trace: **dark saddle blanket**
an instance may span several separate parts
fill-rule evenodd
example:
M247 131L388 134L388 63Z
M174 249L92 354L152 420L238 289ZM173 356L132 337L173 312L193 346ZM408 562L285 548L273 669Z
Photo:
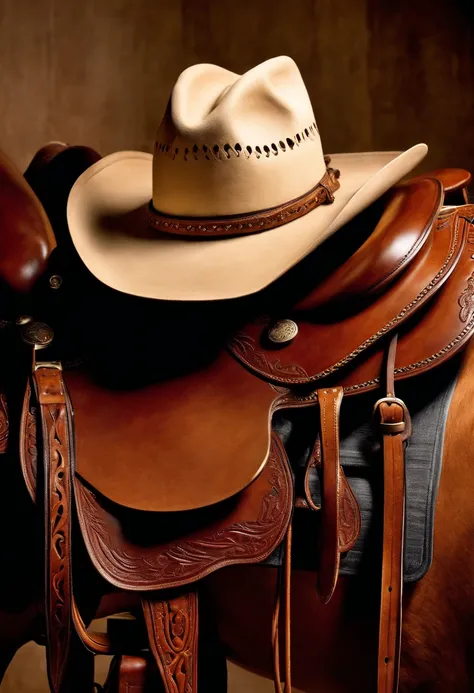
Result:
M415 582L423 578L430 568L433 556L434 516L438 488L442 470L444 436L449 408L459 372L460 358L454 358L438 370L434 379L431 373L399 384L398 391L412 414L413 432L405 452L406 478L406 516L404 566L404 583ZM382 509L380 503L382 482L379 444L370 433L370 415L374 397L364 395L356 400L346 400L341 411L341 463L360 507L361 519L360 535L352 549L341 556L340 575L353 576L364 574L366 566L377 560ZM309 429L304 424L303 417L293 412L284 412L275 421L275 428L289 450L293 470L305 468L312 450L311 444L304 441ZM302 532L306 542L295 555L295 568L314 570L315 552L311 532ZM314 468L310 475L310 488L315 504L321 504L320 476ZM281 546L265 561L266 565L281 566L284 552ZM308 520L307 513L302 513L302 523Z

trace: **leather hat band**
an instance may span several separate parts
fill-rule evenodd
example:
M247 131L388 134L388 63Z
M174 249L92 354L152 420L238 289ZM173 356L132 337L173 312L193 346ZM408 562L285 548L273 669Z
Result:
M322 204L331 204L334 200L334 193L340 186L338 179L339 173L338 169L327 168L326 172L321 180L313 189L299 197L276 207L248 214L209 218L182 218L163 214L156 210L150 202L149 209L149 217L150 225L156 230L175 235L191 237L208 237L216 236L225 237L256 233L279 227L307 214Z

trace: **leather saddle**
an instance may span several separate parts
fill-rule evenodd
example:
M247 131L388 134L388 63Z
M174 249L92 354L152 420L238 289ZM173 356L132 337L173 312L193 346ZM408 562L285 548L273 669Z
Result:
M58 146L41 149L22 178L5 159L0 162L1 172L16 195L0 199L0 243L4 243L0 277L15 299L4 321L3 339L16 354L17 372L29 375L21 413L21 465L29 494L44 511L46 596L45 601L49 682L53 691L64 690L68 664L76 636L93 652L112 652L109 640L87 631L75 594L86 589L84 575L77 575L72 540L75 512L90 562L107 585L140 595L150 646L167 691L197 691L198 584L206 575L227 565L260 562L285 541L285 577L277 603L272 637L278 686L278 637L282 602L289 604L291 565L291 520L294 509L320 513L317 589L323 602L329 602L336 586L340 556L356 542L360 528L359 507L339 462L339 414L343 398L374 390L374 434L379 436L384 464L384 513L378 669L378 693L396 690L400 651L404 498L403 450L411 428L408 409L395 393L395 382L431 370L458 352L470 338L474 324L474 207L467 204L468 172L456 169L437 171L396 186L290 272L257 296L218 304L171 304L122 295L98 283L81 264L68 237L65 210L68 191L79 174L100 156L88 148ZM314 452L299 480L271 423L276 411L305 408L314 411ZM309 469L316 467L322 480L322 503L316 507L308 488ZM6 398L19 379L4 383ZM289 645L286 641L286 679L289 683ZM33 224L24 216L23 209L32 210ZM30 238L25 255L17 251Z

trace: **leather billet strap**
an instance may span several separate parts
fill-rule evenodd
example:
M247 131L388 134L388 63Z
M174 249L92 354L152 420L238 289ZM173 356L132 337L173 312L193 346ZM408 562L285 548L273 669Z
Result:
M321 527L321 541L317 587L319 595L323 603L327 604L333 595L337 582L340 560L339 536L340 504L341 497L339 439L339 417L343 394L343 387L334 387L317 390L317 394L319 406L320 418L322 486Z
M338 179L339 171L328 167L323 177L315 187L301 196L276 207L245 214L221 217L197 218L183 218L166 215L155 209L151 202L149 206L149 223L156 230L170 234L191 237L224 237L246 235L269 230L286 224L307 214L323 204L331 204L334 200L334 193L340 186Z
M73 635L72 606L71 531L72 519L71 515L72 477L73 472L72 411L62 376L60 363L35 363L33 367L32 378L39 410L42 434L44 490L45 609L47 650L47 669L51 690L55 693L62 690Z
M161 675L166 693L197 693L198 687L197 655L198 651L198 600L197 589L191 585L165 593L158 592L148 594L146 598L142 598L142 606L149 639L150 647Z
M292 689L291 674L291 582L292 560L292 525L291 520L285 537L284 550L284 560L278 571L276 597L272 621L272 636L273 670L275 693L291 693ZM280 622L283 618L284 624L284 662L285 666L284 683L282 683L280 661ZM283 615L282 612L282 601L283 603Z
M397 334L390 341L387 359L387 396L377 401L374 407L374 414L378 431L382 438L384 472L383 548L378 655L378 693L396 693L398 689L401 642L404 545L405 513L405 469L404 450L405 442L411 434L411 422L409 414L404 402L394 396L394 371L397 342Z

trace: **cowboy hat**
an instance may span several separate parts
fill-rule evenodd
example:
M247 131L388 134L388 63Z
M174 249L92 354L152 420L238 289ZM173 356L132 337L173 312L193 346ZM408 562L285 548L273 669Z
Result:
M240 76L215 65L201 64L188 68L178 77L156 138L154 154L125 151L106 156L83 173L72 188L68 203L68 222L72 240L84 264L100 281L116 290L143 297L172 300L211 300L233 298L257 292L279 277L418 165L427 153L427 145L419 144L406 151L335 154L325 158L309 95L294 60L284 56L270 59Z

